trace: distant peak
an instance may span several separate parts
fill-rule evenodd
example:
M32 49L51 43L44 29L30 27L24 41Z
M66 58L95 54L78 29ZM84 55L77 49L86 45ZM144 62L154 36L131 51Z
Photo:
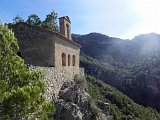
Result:
M140 41L153 40L160 40L160 34L154 33L148 33L146 34L141 34L137 36L135 36L132 40L136 41Z

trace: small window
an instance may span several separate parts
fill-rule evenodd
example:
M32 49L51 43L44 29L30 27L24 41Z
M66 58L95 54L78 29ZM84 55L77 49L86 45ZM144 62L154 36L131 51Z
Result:
M68 55L68 66L70 66L70 55Z
M75 66L75 55L73 55L72 61L72 65Z
M66 54L64 53L62 53L62 66L66 66Z

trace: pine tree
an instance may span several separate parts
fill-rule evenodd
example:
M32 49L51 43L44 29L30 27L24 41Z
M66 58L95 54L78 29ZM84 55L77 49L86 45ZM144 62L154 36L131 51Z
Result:
M25 119L36 119L34 118L47 119L48 117L48 113L54 110L52 104L48 102L45 102L44 94L45 90L45 85L43 79L42 81L43 76L41 71L32 71L28 69L24 62L20 57L16 55L19 49L16 38L14 36L13 32L3 25L0 25L0 119L3 120Z
M57 23L57 12L56 14L53 10L51 13L47 15L46 19L42 22L42 27L49 30L58 32L59 30Z
M33 14L29 16L28 17L28 18L26 22L31 25L35 25L40 26L41 22L40 18L37 16L39 15Z
M13 24L20 23L20 22L24 22L23 18L18 15L13 19Z

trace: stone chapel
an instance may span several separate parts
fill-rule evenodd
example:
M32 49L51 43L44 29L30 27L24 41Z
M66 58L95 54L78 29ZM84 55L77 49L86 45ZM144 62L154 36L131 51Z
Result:
M25 23L19 23L13 26L12 27L12 31L13 30L18 41L20 48L20 53L26 64L35 65L33 66L49 67L62 68L66 70L68 74L72 75L73 76L77 74L79 74L79 61L80 49L80 45L76 43L72 40L71 33L71 22L68 16L64 16L64 17L59 18L60 33L55 32L47 30L44 29L37 26L29 25Z
M60 29L59 33L52 31L44 29L38 26L35 26L24 23L18 23L14 25L10 26L10 27L14 33L16 38L17 38L20 50L18 54L23 58L25 63L28 64L30 69L43 69L45 74L44 75L44 79L46 86L46 90L45 94L46 96L46 100L50 100L55 99L58 97L59 91L64 83L68 81L74 81L74 79L76 75L80 76L84 76L84 68L80 68L79 65L80 48L81 46L73 41L71 35L71 22L68 16L64 16L64 17L59 18Z

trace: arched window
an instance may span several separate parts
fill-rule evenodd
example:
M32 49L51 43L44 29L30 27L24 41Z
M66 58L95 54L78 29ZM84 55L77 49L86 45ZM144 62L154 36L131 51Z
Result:
M64 53L62 53L62 66L66 66L66 54Z
M75 66L75 55L73 55L72 60L72 65Z
M70 55L68 55L68 66L70 66Z
M70 25L66 24L67 32L67 38L70 38L70 35L69 26Z

